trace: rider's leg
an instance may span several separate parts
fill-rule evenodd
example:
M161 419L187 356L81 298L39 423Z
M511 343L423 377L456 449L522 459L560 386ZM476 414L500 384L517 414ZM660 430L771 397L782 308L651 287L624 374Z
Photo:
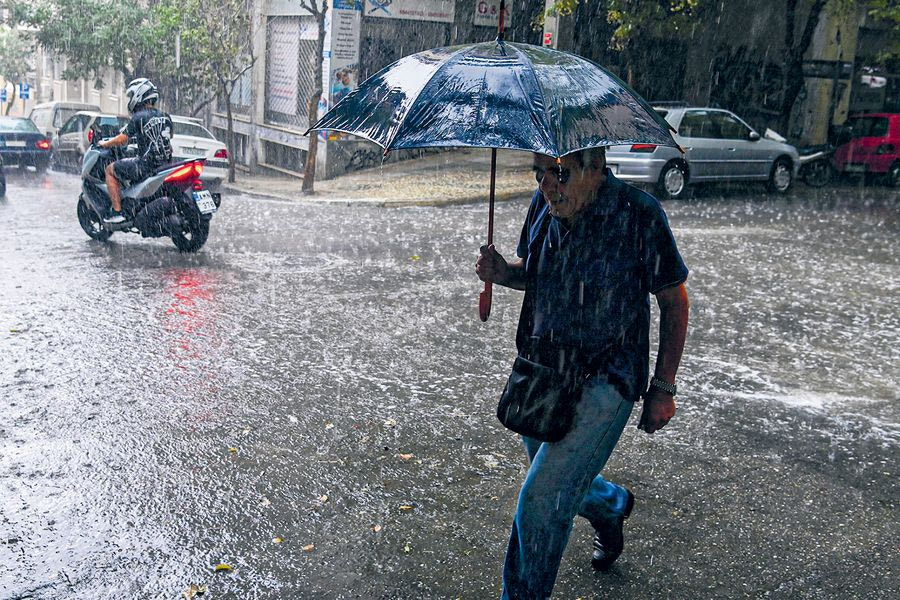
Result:
M114 163L110 163L105 170L105 179L107 184L113 211L117 213L121 212L121 207L120 184L114 172Z

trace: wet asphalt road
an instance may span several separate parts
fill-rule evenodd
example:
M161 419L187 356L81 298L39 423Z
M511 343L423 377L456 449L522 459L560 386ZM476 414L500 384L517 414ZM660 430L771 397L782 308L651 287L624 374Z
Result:
M498 289L488 324L478 321L474 260L485 229L486 206L385 209L226 197L205 248L197 256L180 255L170 242L116 233L108 246L87 240L75 218L78 179L54 173L44 180L12 176L0 213L0 599L179 598L192 583L208 585L207 598L323 598L328 599L495 598L499 595L501 562L525 460L519 443L492 415L512 359L520 293ZM626 552L610 573L594 574L589 567L590 527L577 519L553 598L897 598L900 591L898 488L900 445L900 261L897 193L883 188L845 187L816 192L800 184L789 198L766 198L758 188L704 190L693 200L665 204L681 248L691 269L692 324L679 380L679 414L663 433L649 437L630 424L604 473L634 490L638 503L626 527ZM528 199L499 205L495 238L501 251L512 253Z

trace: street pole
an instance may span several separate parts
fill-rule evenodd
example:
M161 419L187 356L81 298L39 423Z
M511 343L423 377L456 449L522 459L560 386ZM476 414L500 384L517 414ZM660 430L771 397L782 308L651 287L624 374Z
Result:
M180 111L178 102L179 90L179 81L181 50L181 38L180 31L177 31L175 39L175 59L174 90L174 107L175 111Z

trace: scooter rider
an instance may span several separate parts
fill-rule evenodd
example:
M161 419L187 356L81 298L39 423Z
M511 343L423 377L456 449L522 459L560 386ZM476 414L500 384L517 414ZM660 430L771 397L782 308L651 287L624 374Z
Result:
M138 78L130 82L127 87L128 109L132 117L124 132L108 140L103 141L98 144L101 148L127 145L131 136L136 139L138 147L138 157L120 159L108 165L105 171L105 176L113 211L103 222L112 224L121 223L126 219L121 212L121 181L136 183L148 177L161 165L171 161L172 155L171 140L173 125L170 116L155 108L159 97L158 89L148 78Z

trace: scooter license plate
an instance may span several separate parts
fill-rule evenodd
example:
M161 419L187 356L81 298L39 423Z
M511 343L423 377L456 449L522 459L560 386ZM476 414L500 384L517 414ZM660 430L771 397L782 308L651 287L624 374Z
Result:
M193 192L193 197L201 213L206 214L210 214L216 212L217 208L214 201L211 193L206 190L197 192Z

